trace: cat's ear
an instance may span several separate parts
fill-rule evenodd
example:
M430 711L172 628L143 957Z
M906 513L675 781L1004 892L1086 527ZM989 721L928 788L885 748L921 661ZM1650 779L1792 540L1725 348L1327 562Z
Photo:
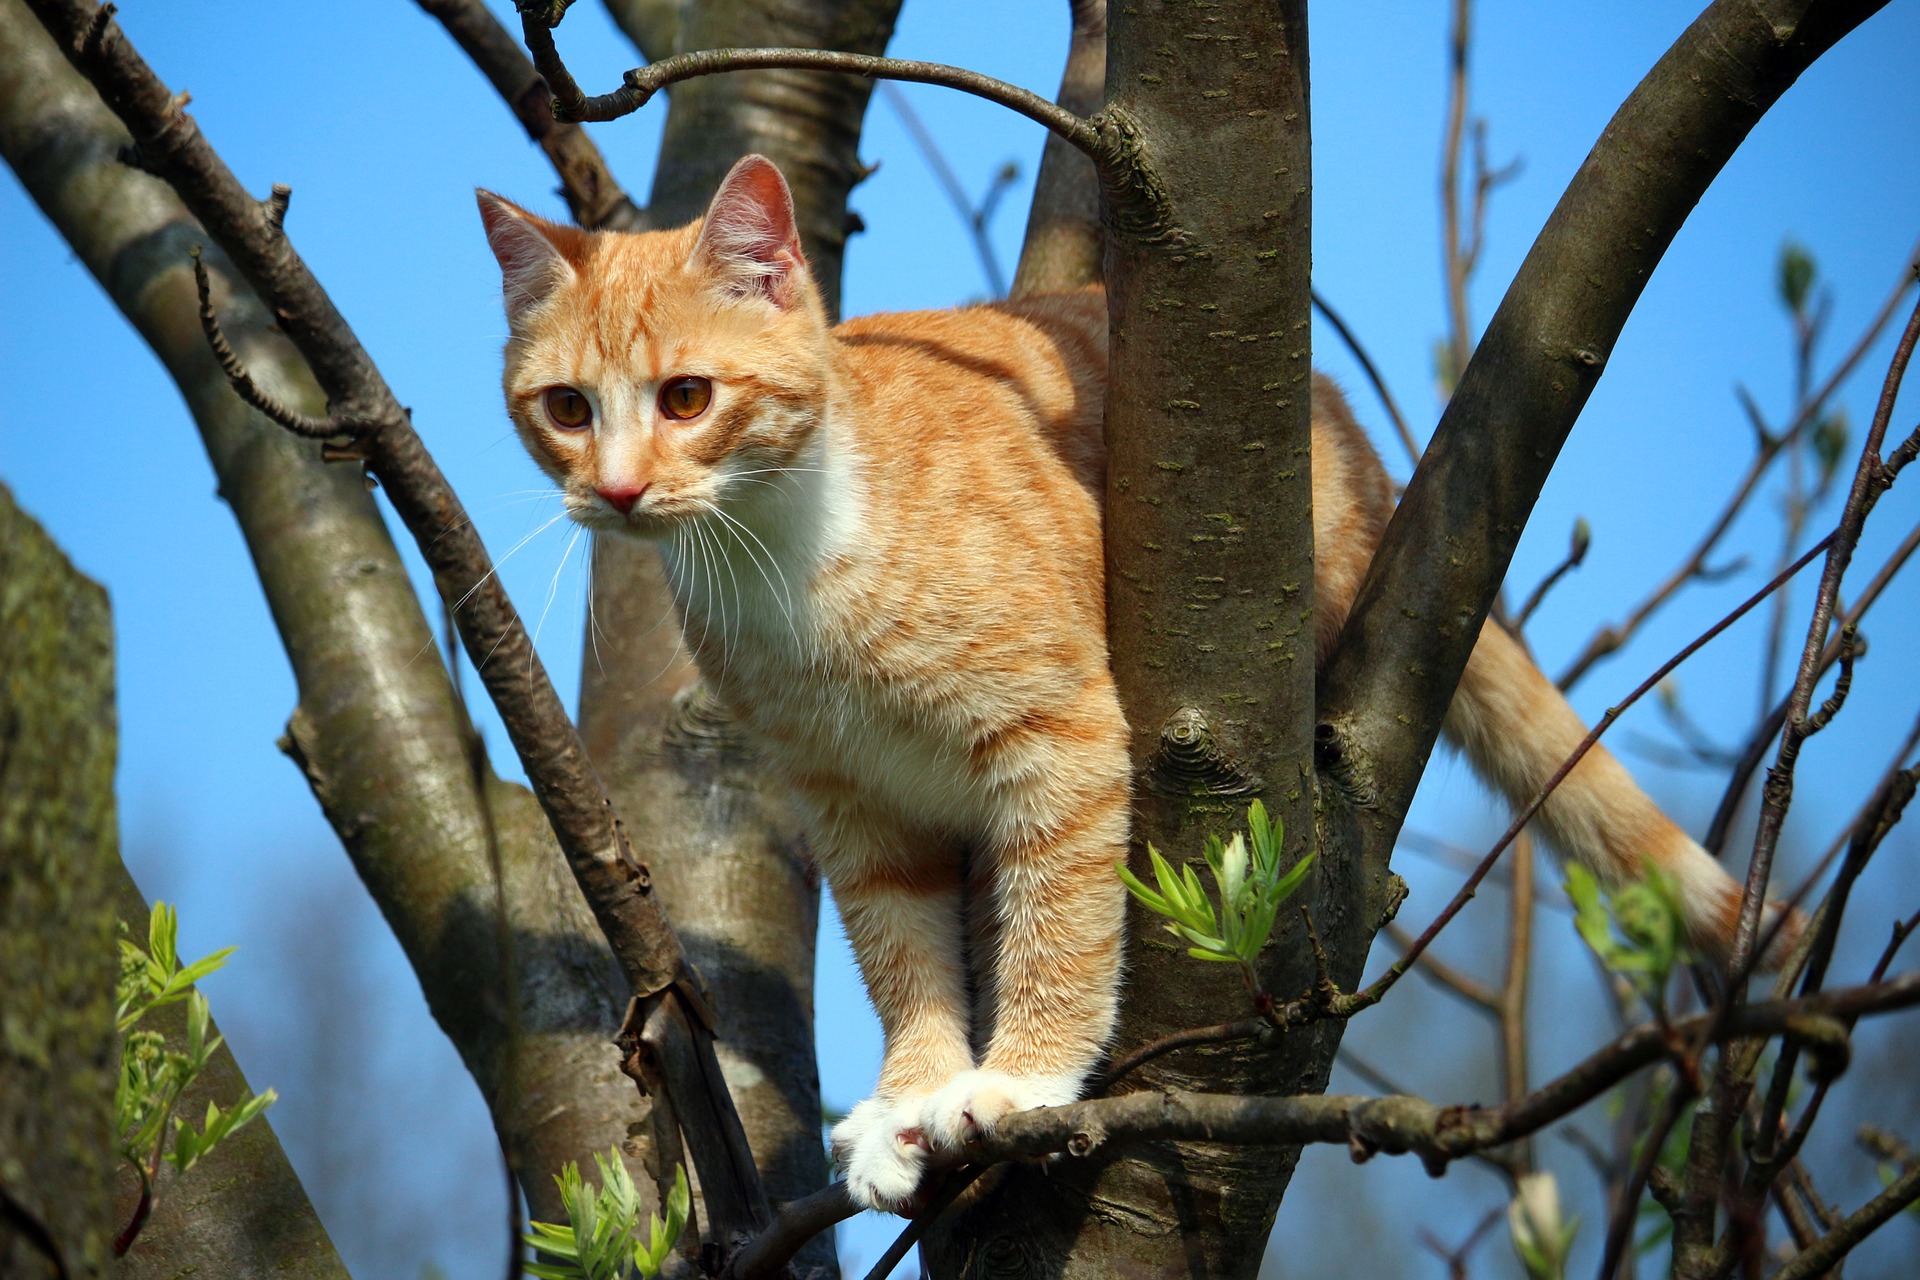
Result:
M728 174L710 204L693 256L694 263L718 278L725 290L738 296L760 296L785 309L796 302L806 271L791 194L777 166L757 153L741 159Z
M476 196L489 243L502 271L504 300L510 324L517 326L526 314L575 277L575 269L568 250L577 251L581 233L534 216L506 199L482 189L476 189Z

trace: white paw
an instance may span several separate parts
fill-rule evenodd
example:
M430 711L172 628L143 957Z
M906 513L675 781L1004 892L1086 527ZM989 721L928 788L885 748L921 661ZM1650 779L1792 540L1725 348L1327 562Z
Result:
M978 1069L960 1074L926 1100L920 1117L923 1130L936 1149L950 1151L962 1149L967 1143L993 1132L1005 1115L1032 1108L1065 1104L1078 1098L1083 1079L1079 1074L1039 1077L1014 1076L996 1070Z
M919 1096L897 1101L874 1096L856 1105L832 1131L831 1140L834 1155L854 1200L863 1207L905 1216L913 1209L928 1155L928 1144L918 1121L926 1098Z

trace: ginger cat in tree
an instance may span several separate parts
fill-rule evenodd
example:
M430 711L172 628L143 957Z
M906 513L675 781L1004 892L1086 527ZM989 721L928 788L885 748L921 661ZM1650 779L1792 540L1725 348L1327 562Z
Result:
M853 1197L876 1209L909 1210L931 1151L950 1151L1012 1111L1073 1101L1108 1046L1118 999L1129 805L1127 734L1107 662L1101 526L1106 303L1098 289L946 311L872 316L831 327L801 251L788 187L769 160L750 155L731 171L701 222L672 232L594 235L544 221L487 192L478 196L487 234L502 269L509 327L504 384L512 421L581 524L659 543L688 649L797 799L886 1033L879 1087L832 1132ZM1553 846L1615 884L1656 863L1680 879L1694 941L1710 955L1728 948L1741 892L1717 863L1664 816L1605 749L1595 748L1551 797L1537 823ZM1460 685L1447 728L1482 775L1517 804L1527 802L1586 731L1563 698L1504 631L1488 623ZM1318 653L1323 660L1337 636L1392 508L1389 479L1336 389L1322 378L1314 387L1312 451Z

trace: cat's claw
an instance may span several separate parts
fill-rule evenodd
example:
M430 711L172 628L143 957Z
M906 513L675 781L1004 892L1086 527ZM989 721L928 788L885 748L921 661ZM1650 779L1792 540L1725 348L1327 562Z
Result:
M899 1101L874 1096L856 1105L832 1131L832 1147L852 1198L862 1207L909 1217L919 1203L917 1194L927 1162L929 1142L919 1122L925 1099L918 1097Z
M1084 1078L1078 1074L1039 1077L1017 1076L990 1069L975 1069L955 1077L926 1100L921 1116L922 1127L936 1150L961 1151L970 1142L992 1133L1007 1114L1039 1107L1061 1105L1078 1099Z

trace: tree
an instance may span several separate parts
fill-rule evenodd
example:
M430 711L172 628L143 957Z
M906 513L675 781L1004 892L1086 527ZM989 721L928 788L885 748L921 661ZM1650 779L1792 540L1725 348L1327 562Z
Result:
M478 545L391 392L285 237L286 196L256 204L240 190L115 26L89 8L38 0L31 6L121 117L116 126L17 11L8 12L9 160L182 381L255 555L302 685L289 747L389 918L483 1090L537 1217L557 1216L547 1172L619 1137L631 1096L596 1043L622 1022L621 983L638 993L627 1068L651 1093L652 1175L666 1178L683 1143L701 1180L702 1222L722 1248L822 1180L807 1020L814 895L800 854L743 747L681 666L677 685L631 678L672 663L636 553L602 547L594 605L612 642L583 697L581 749ZM1325 952L1289 917L1260 963L1286 1036L1239 1035L1228 1055L1145 1065L1129 1083L1201 1084L1218 1094L1320 1093L1375 932L1398 904L1388 855L1478 622L1491 605L1528 512L1647 276L1707 182L1796 74L1877 5L1711 6L1626 103L1546 229L1462 376L1336 654L1318 682L1294 636L1310 625L1312 576L1305 482L1309 201L1304 7L1183 10L1115 11L1105 113L1087 123L1099 14L1083 6L1062 131L1093 160L1054 147L1022 282L1073 283L1092 263L1088 194L1096 166L1105 196L1107 269L1115 323L1109 523L1115 661L1137 736L1141 844L1194 852L1259 793L1322 868L1305 897ZM1174 1146L1121 1143L1117 1104L1015 1128L1004 1150L1058 1149L1104 1114L1115 1140L1044 1178L1021 1169L927 1242L936 1273L981 1256L997 1267L1109 1275L1119 1259L1163 1271L1251 1271L1293 1164L1260 1145L1193 1144L1226 1122L1258 1124L1289 1153L1309 1139L1418 1152L1434 1166L1531 1131L1511 1116L1463 1126L1411 1104L1361 1106L1331 1098L1277 1111L1197 1100L1140 1123ZM773 69L688 80L674 91L656 188L642 215L576 127L555 124L520 50L473 4L429 2L555 160L579 220L608 227L688 218L740 150L770 153L792 177L821 277L836 279L866 82ZM495 781L447 675L412 659L432 637L355 470L375 476L425 552L593 915L556 890L555 853L527 794ZM791 44L879 54L894 19L886 5L714 5L619 7L643 50ZM1247 1013L1237 979L1209 982L1137 917L1124 1048ZM1696 1164L1672 1195L1681 1268L1707 1275L1737 1260L1715 1242L1716 1170L1732 1135L1696 1126ZM1155 615L1149 597L1180 598L1201 566L1220 581L1206 604L1211 647ZM1700 1016L1683 1068L1726 1030L1774 1032L1786 1019L1726 1000ZM565 110L573 106L546 21L531 14L523 31ZM1711 1089L1722 1116L1757 1065L1729 1052ZM1821 622L1787 714L1807 714L1826 636ZM124 126L170 192L113 160ZM751 1062L765 1083L726 1094L711 1087L724 1063ZM210 360L194 312L215 314L236 356ZM209 291L196 306L184 251L205 241ZM230 395L242 368L281 433ZM802 101L811 133L780 128L766 107ZM624 835L608 816L588 754L634 826ZM1760 857L1742 954L1751 954L1768 858ZM1184 795L1151 784L1169 766L1184 770ZM1641 1067L1645 1036L1607 1061ZM127 247L166 245L129 274ZM1856 1000L1905 1000L1897 984ZM1364 990L1383 994L1412 960ZM1822 1012L1857 1007L1810 993Z

